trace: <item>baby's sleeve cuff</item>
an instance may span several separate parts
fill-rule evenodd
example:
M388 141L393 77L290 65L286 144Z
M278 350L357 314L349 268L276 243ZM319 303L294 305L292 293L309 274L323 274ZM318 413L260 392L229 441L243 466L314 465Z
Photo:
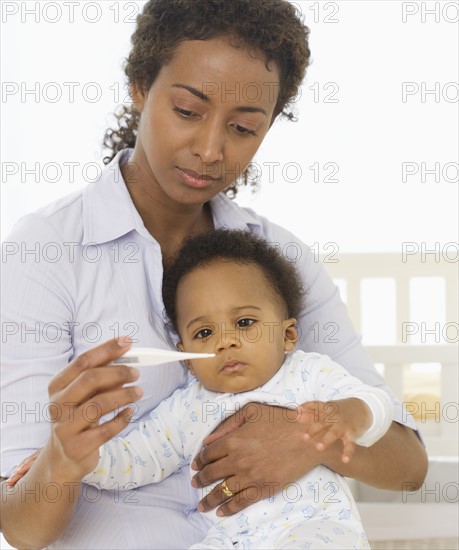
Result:
M393 406L390 397L382 390L376 388L372 388L367 390L363 390L353 396L360 399L366 403L372 414L372 423L368 429L356 440L356 444L367 447L372 445L385 435L391 425L393 418Z

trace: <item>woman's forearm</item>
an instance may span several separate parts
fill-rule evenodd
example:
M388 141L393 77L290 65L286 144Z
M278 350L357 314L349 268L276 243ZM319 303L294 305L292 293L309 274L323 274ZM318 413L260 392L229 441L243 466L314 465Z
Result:
M346 464L341 461L341 453L336 446L326 453L324 463L327 467L340 474L382 489L402 491L407 483L415 483L420 486L424 481L427 471L428 461L425 449L416 434L413 430L397 423L393 422L385 436L369 448L357 446L351 461Z
M143 389L129 385L139 377L139 371L123 365L107 364L124 354L132 343L128 337L111 340L79 356L52 378L48 386L49 400L55 406L49 409L52 430L50 437L26 474L9 490L5 481L1 485L2 492L1 515L1 529L7 541L13 546L19 548L43 548L58 538L66 529L72 518L79 495L81 480L97 465L100 446L116 436L129 422L134 411L133 406L128 406L142 397ZM89 403L97 407L97 418L89 420L83 412ZM101 416L120 410L114 417L100 425L96 425ZM68 410L68 404L75 404L68 415L62 414L62 410Z
M7 489L6 482L1 482L1 530L7 542L15 548L40 549L46 547L63 533L71 520L80 492L80 482L70 480L49 467L50 462L45 448L39 456L27 474L11 489Z

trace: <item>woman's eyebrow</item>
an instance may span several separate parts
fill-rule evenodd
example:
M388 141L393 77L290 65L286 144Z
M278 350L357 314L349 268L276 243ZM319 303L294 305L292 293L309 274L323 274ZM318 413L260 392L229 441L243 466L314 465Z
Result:
M210 98L202 92L199 90L191 86L183 84L177 83L175 83L171 86L174 87L184 89L188 91L200 99L205 102L210 102Z
M257 107L241 106L235 109L236 111L244 113L260 113L268 117L268 115L265 109Z
M179 83L175 83L171 86L177 88L186 90L200 99L208 104L210 101L210 97L198 89L188 85ZM245 106L239 106L235 108L236 111L244 113L261 113L268 117L268 115L265 109L259 107Z

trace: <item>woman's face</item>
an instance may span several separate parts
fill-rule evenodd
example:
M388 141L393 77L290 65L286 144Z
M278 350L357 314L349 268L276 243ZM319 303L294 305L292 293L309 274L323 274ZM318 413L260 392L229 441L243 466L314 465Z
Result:
M268 69L261 53L255 57L242 48L235 48L222 38L203 41L183 41L177 48L171 61L161 69L148 93L136 92L133 97L136 108L142 112L133 161L139 171L140 180L150 195L185 205L202 204L232 184L242 173L250 162L263 140L270 126L279 91L279 71L274 63Z

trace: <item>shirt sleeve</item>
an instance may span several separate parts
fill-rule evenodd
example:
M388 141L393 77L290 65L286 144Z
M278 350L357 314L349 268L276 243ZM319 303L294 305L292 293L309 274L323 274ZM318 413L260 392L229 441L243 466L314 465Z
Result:
M1 378L0 382L2 414L1 432L2 440L2 475L8 476L16 464L37 448L42 447L49 435L48 397L47 388L50 379L68 363L72 354L72 338L73 298L76 284L75 277L64 243L55 229L39 216L29 215L22 220L2 244L2 275L1 280L2 314Z
M180 428L181 410L181 390L179 389L168 398L164 400L152 411L148 419L139 423L138 427L124 437L116 437L102 446L99 451L99 463L93 472L84 478L83 482L96 485L102 489L110 489L116 484L122 487L132 488L158 482L180 469L186 462L184 458L184 452Z
M412 417L404 408L401 403L376 370L368 354L361 343L361 335L356 332L349 317L346 306L340 297L338 289L322 264L307 245L286 229L261 218L264 237L276 247L293 263L300 274L306 290L302 313L298 319L299 340L296 348L308 353L313 352L327 355L346 369L349 373L368 385L383 390L391 399L393 406L393 420L417 430L416 425Z

